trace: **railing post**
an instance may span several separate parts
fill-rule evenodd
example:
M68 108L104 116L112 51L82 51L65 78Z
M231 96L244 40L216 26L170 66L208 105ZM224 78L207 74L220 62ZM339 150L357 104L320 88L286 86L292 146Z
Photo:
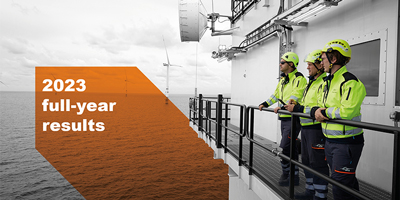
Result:
M250 125L249 123L250 127L250 131L249 135L250 139L254 140L254 109L250 109ZM249 175L252 175L253 173L253 143L254 142L250 141L250 145L249 160Z
M223 98L222 94L219 94L218 96L217 109L216 118L217 123L216 132L217 148L221 148L222 146L222 104Z
M240 109L240 120L239 131L240 135L239 144L239 166L242 166L242 154L243 138L242 136L243 132L243 120L247 120L243 117L245 110L245 108L241 106Z
M224 133L225 142L224 143L224 153L227 153L228 139L228 130L229 129L225 128ZM225 104L225 127L228 127L228 104Z
M400 189L399 191L400 183L400 145L400 132L396 131L394 133L393 161L393 170L392 189L392 200L399 200L400 198ZM394 112L391 117L391 119L393 119L395 128L396 127L398 127L398 123L400 120L400 113L398 112Z
M198 110L199 108L198 113L199 113L198 116L198 131L202 131L203 129L203 95L201 94L199 94L199 106Z
M290 136L291 134L290 143L290 161L294 158L296 150L296 139L295 135L296 127L296 123L297 117L293 115L291 115L291 131ZM289 192L289 196L292 200L294 197L294 191L295 173L295 165L291 162L290 163L290 171Z

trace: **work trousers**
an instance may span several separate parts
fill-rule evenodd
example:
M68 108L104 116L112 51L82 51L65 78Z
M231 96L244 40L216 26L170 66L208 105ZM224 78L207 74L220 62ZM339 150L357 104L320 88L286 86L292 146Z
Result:
M291 125L291 120L281 120L281 133L282 137L280 145L283 154L289 157L290 155L290 147ZM288 175L290 171L290 165L289 161L288 161L281 159L281 163L282 169L284 175ZM299 120L298 118L296 124L294 137L297 139L298 135L300 131L301 127ZM292 159L298 160L298 152L297 147L295 142L295 154ZM295 176L298 176L298 172L299 172L298 166L295 166Z
M331 170L331 178L347 186L356 190L359 190L359 185L357 179L355 175L356 170L362 151L364 144L343 144L326 141L325 146L325 152L327 160ZM332 187L333 195L335 200L344 200L357 199L343 190L333 185Z
M302 163L319 172L329 177L329 170L325 156L325 137L322 132L321 126L317 126L312 128L306 128L302 127L301 134L301 153ZM324 180L319 177L314 175L306 170L304 170L305 175L306 179L306 189L315 194L316 199L326 199L328 192L328 182Z

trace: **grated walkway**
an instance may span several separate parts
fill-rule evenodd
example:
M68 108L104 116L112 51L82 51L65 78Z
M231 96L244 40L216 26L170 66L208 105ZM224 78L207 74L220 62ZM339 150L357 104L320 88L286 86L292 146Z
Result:
M285 187L279 186L278 181L281 175L281 171L280 158L276 156L270 152L254 144L253 147L253 168L257 171L253 173L266 183L267 185L276 190L276 192L280 195L285 199L289 199L288 195L289 193L289 187ZM359 180L360 192L365 195L372 199L387 200L391 199L391 193L387 192L376 187L363 181ZM228 130L228 149L234 157L238 158L239 152L239 136L232 132ZM243 140L243 158L248 164L249 158L249 153L250 147L249 142L245 137ZM302 169L300 169L300 182L299 186L295 186L295 193L299 192L303 192L305 188L305 178L304 173ZM256 136L255 140L259 141L270 149L278 146L276 144L264 138L258 137ZM329 188L328 199L333 200L332 189L331 183L328 187ZM223 129L222 134L222 144L224 142L225 133ZM215 130L213 126L212 134L215 138ZM231 126L231 128L238 129L237 127Z

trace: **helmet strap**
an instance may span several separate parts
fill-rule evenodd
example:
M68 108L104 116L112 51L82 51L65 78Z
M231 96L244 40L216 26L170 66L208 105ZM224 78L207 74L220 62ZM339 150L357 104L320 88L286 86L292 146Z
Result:
M329 75L331 72L331 70L333 66L333 64L330 59L328 54L326 52L326 56L330 64L329 71Z
M317 70L316 74L312 75L312 77L314 77L320 74L322 74L322 69L318 69L315 63L313 63L314 66Z

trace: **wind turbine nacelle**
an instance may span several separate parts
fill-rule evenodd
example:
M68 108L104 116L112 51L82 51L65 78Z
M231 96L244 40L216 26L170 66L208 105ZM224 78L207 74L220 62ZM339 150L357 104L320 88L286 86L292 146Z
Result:
M199 42L205 32L207 28L207 21L208 19L207 14L201 0L179 0L179 15L180 31L181 41L184 42L194 41Z
M168 64L167 63L163 63L163 66L168 66Z

